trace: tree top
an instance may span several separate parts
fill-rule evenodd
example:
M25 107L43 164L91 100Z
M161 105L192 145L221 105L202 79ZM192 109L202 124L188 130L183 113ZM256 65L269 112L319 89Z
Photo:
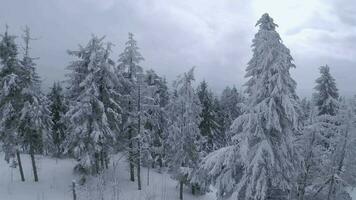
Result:
M275 27L278 27L278 25L274 23L272 18L270 17L268 13L263 14L262 16L257 22L255 26L258 26L259 24L260 30L275 30Z

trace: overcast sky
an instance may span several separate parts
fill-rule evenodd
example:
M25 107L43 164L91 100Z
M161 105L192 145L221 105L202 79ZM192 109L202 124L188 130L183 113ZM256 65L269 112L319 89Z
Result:
M105 34L108 40L115 44L112 56L116 61L119 54L123 48L129 32L133 32L135 36L145 60L142 66L146 69L152 68L171 82L177 75L196 65L196 77L198 81L205 79L214 90L221 91L225 86L234 84L239 87L246 81L244 77L246 65L251 56L251 41L257 29L254 25L263 13L268 12L279 26L277 30L294 58L297 68L292 70L293 77L297 82L298 93L302 96L308 96L313 92L314 82L318 75L319 66L328 64L337 82L338 87L342 95L352 95L356 93L356 2L352 0L212 0L0 0L0 31L4 31L5 24L10 25L10 32L17 35L21 34L21 29L26 25L30 26L33 36L40 39L33 42L32 57L39 57L38 64L38 71L42 78L45 89L55 81L65 79L66 67L71 59L66 53L66 49L76 49L79 44L86 44L92 33L100 36Z

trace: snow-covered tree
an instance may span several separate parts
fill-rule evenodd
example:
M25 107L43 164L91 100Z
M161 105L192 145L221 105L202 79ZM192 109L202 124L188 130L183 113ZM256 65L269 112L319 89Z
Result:
M293 59L288 48L283 44L279 35L275 30L277 26L268 14L264 14L258 21L259 30L253 41L253 56L248 64L246 77L250 78L246 83L248 98L248 110L234 122L233 129L237 132L236 139L240 148L240 152L245 168L245 173L241 178L238 185L238 190L239 196L248 199L265 199L274 198L287 199L294 186L293 181L295 165L297 159L293 142L295 133L299 128L299 117L298 98L295 92L296 83L291 77L289 72L290 68L294 68Z
M21 162L20 149L22 142L18 129L19 123L17 119L19 119L22 106L22 81L23 71L18 59L18 49L15 43L15 36L10 35L8 32L8 28L6 26L6 30L2 37L0 44L0 57L1 61L0 82L0 140L2 143L2 148L5 153L5 160L14 164L18 164L22 181L25 181L24 175ZM16 162L15 159L15 154L16 156Z
M312 116L310 116L313 111L313 106L310 100L306 98L303 98L300 103L301 111L301 121L306 125L310 123L310 117ZM315 119L315 116L314 117Z
M108 155L111 149L117 131L119 131L119 123L121 120L121 108L119 102L120 95L116 88L119 84L113 68L113 63L109 57L111 44L108 43L106 49L103 43L104 37L100 38L93 36L85 47L80 46L79 50L67 52L71 55L78 58L67 67L71 72L69 75L69 97L71 102L66 117L69 121L69 127L67 139L69 144L69 148L80 162L76 167L83 172L97 174L102 169L108 165Z
M321 167L318 169L316 178L314 178L312 192L313 190L313 195L311 199L324 199L331 200L335 199L346 200L350 200L351 198L348 193L347 188L350 187L354 187L356 182L355 171L355 166L356 162L354 156L356 150L354 146L355 146L356 137L355 132L355 116L349 104L344 101L338 107L338 112L336 116L337 124L336 128L337 134L333 137L328 138L329 142L334 144L331 149L322 152L322 156Z
M192 82L194 81L194 68L193 68L178 78L174 83L174 90L169 105L168 103L169 122L167 144L170 148L168 150L168 156L169 166L173 174L173 177L179 181L180 189L180 199L183 199L183 184L190 184L188 178L196 168L199 160L199 140L200 134L199 125L201 121L200 114L202 109L200 103L199 98L192 86ZM194 183L192 183L192 189L194 192Z
M230 128L234 120L243 113L244 101L245 100L242 94L240 94L235 86L231 88L227 87L224 89L220 98L220 103L223 116L221 120L221 122L222 132L225 138L225 144L227 144L231 142L231 137Z
M145 157L151 159L148 164L151 163L154 168L157 162L161 168L163 166L164 156L164 141L166 137L166 132L168 120L167 119L167 114L165 111L165 107L167 106L169 99L168 87L167 87L165 79L159 76L152 70L147 70L145 77L145 82L147 85L149 90L147 94L151 99L151 106L146 110L147 118L145 125L145 129L150 132L150 139L149 150L150 156Z
M313 99L316 106L318 110L318 115L317 119L321 125L321 127L323 130L324 141L324 145L325 151L333 150L335 144L332 143L334 137L336 137L337 131L338 120L336 116L340 105L339 98L338 90L336 86L335 79L331 76L329 66L320 66L320 72L321 76L316 80L316 85L314 89L317 91L313 94Z
M30 35L30 30L27 26L24 31L23 39L24 41L24 56L20 63L21 63L23 71L22 81L23 87L22 92L21 92L24 104L20 112L21 114L19 121L19 132L23 140L23 145L28 151L31 157L32 169L33 167L34 181L37 182L38 180L37 168L36 164L35 153L41 153L48 148L46 147L50 126L51 126L50 113L46 96L41 92L40 86L41 82L35 68L34 58L30 57L30 42L32 39Z
M236 198L250 200L255 199L259 200L270 199L288 199L294 190L295 166L298 159L293 143L296 132L299 128L299 117L298 98L295 92L296 84L290 75L289 70L294 67L289 49L283 44L279 35L276 31L277 26L268 14L263 14L256 24L260 28L253 41L253 56L248 64L246 77L250 79L245 83L248 98L246 111L234 121L232 128L234 144L214 152L203 161L201 168L217 182L218 196L225 197L234 194Z
M317 85L315 87L316 92L314 95L314 99L319 112L318 115L329 115L333 116L337 114L338 106L338 100L339 96L337 87L336 86L335 79L331 76L330 71L329 65L325 65L320 67L320 72L321 76L316 80Z
M324 131L322 124L317 119L317 107L309 109L308 119L303 121L304 126L301 132L302 133L298 139L297 146L299 149L300 154L302 158L301 160L300 173L298 177L298 200L312 199L313 195L312 189L314 186L314 181L322 167L322 163L325 158L322 144L324 140L322 132Z
M201 82L197 89L197 94L201 103L202 109L202 111L200 115L201 119L200 125L199 126L201 135L203 136L203 150L207 153L209 153L214 150L215 150L222 145L216 143L221 133L219 131L219 125L217 122L217 113L215 113L214 101L214 97L212 92L209 90L208 85L206 81L202 81L204 82Z
M123 106L122 126L121 129L124 134L125 143L128 153L128 157L130 172L130 180L133 181L135 180L134 171L135 158L134 157L134 145L135 135L137 135L137 132L135 132L135 124L133 119L136 119L135 112L137 108L137 104L135 104L135 96L137 96L137 78L137 74L143 74L143 68L139 65L144 59L140 53L137 44L136 40L133 39L134 35L131 33L129 33L129 38L127 42L123 52L119 56L118 64L116 72L119 79L121 83L121 87L120 92L123 98L121 102Z
M67 110L67 102L65 97L63 91L62 87L59 82L55 82L52 87L50 92L48 95L49 102L49 106L51 113L51 118L52 124L50 138L50 143L52 147L51 152L57 157L61 156L64 150L64 143L66 135L67 127L66 123L65 125L64 117Z

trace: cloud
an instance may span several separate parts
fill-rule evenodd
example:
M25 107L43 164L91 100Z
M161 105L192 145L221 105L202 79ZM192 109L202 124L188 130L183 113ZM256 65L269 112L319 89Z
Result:
M355 42L354 14L350 10L354 4L351 0L345 0L339 5L336 1L308 0L295 1L281 0L264 1L260 0L229 0L213 1L199 0L191 1L139 0L135 1L123 0L60 0L56 1L38 0L27 1L17 0L7 0L0 6L0 25L9 24L13 33L20 34L20 28L29 25L35 37L42 38L33 42L32 55L42 57L38 62L38 70L44 81L44 88L48 87L55 80L64 80L67 72L65 69L72 58L66 54L66 49L76 49L78 44L86 44L92 33L99 35L106 35L107 40L116 43L112 56L116 60L126 41L128 32L134 32L143 55L146 59L142 65L147 69L152 68L171 81L179 74L196 65L196 76L198 81L205 79L214 90L220 91L227 85L235 84L240 86L245 82L244 71L251 56L251 41L258 28L254 27L258 18L265 12L269 12L279 26L278 30L285 44L291 51L297 65L297 69L293 71L300 93L311 94L313 86L313 82L318 75L317 67L331 61L331 67L341 65L343 70L335 67L331 70L337 74L344 72L353 72L355 47L351 44ZM339 87L349 91L354 80L349 83L341 82Z

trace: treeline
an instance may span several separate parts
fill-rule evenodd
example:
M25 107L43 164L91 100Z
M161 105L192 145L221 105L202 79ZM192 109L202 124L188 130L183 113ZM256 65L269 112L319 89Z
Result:
M20 155L25 152L31 156L34 180L38 181L35 155L41 154L56 157L71 157L78 160L74 170L82 175L80 183L85 184L87 176L99 174L108 168L114 155L121 151L127 158L130 180L137 183L138 190L142 190L141 167L167 169L179 183L179 197L183 200L183 187L189 186L193 194L203 194L210 190L210 185L215 185L219 200L233 196L239 199L339 199L350 199L347 188L356 184L355 141L355 129L356 101L349 101L339 97L337 88L328 66L320 67L321 76L316 80L315 92L312 98L300 100L295 92L296 84L288 72L295 66L289 50L282 42L272 18L265 13L256 24L259 28L252 45L253 56L246 70L247 81L243 93L235 87L226 87L220 96L211 91L206 81L201 82L197 88L193 88L194 68L178 76L170 88L165 79L152 70L146 70L140 65L144 59L131 32L121 54L116 57L110 54L112 44L103 37L92 36L87 44L68 52L73 58L68 67L67 79L63 82L55 82L48 95L40 90L41 82L35 68L36 59L30 56L30 29L26 28L22 37L24 47L20 53L19 46L7 28L0 41L0 143L10 166L19 168L21 180L25 182Z

